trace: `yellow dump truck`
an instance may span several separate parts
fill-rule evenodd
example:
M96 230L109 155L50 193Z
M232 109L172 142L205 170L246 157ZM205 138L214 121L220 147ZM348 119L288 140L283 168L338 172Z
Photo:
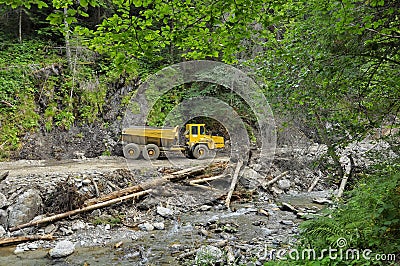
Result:
M156 159L161 155L168 151L182 151L186 156L191 158L202 159L208 156L210 150L220 149L225 147L224 142L224 138L219 136L212 136L206 134L205 124L186 124L186 129L182 137L179 135L179 127L165 127L161 128L147 127L132 127L123 129L122 134L123 154L128 159L138 159L141 153L145 159L150 160ZM184 143L180 143L184 139Z

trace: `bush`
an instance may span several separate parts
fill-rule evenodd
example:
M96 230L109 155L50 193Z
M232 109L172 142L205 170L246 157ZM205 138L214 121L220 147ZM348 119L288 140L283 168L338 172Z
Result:
M340 248L337 241L344 238L347 242L345 248L357 249L362 250L369 249L378 254L394 254L399 252L400 246L400 164L397 162L377 166L373 170L373 172L365 176L354 190L348 193L348 199L346 203L342 203L335 209L326 210L326 216L317 219L304 222L301 226L301 232L302 246L308 246L318 251L321 251L329 247L336 248ZM364 262L368 265L371 262Z
M299 256L299 260L292 260L289 255L287 261L271 261L265 265L380 265L394 263L393 259L384 262L375 259L376 254L394 255L398 259L400 255L400 162L391 162L374 167L372 171L364 176L355 189L346 194L347 200L341 202L334 208L327 209L323 211L324 216L304 222L300 225L300 238L297 248L299 254L310 249L315 251L316 257L312 258ZM355 249L359 251L359 256L346 255L346 251ZM365 259L362 253L367 250L372 250ZM329 248L338 250L330 256L328 252ZM317 258L323 254L323 258Z

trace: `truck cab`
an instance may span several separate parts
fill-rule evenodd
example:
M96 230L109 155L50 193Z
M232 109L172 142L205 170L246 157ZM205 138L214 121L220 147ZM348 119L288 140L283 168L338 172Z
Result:
M188 154L192 157L199 158L208 156L209 150L219 149L225 147L224 142L224 138L219 136L214 136L206 134L205 124L186 124L185 136L186 140L186 145L188 148Z

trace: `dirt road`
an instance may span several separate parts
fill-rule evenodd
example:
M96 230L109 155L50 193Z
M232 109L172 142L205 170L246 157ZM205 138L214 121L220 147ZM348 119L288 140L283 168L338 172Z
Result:
M143 159L137 160L126 160L124 157L106 156L96 158L76 159L56 161L58 160L22 160L10 162L0 162L0 174L9 171L9 177L24 176L30 174L62 173L77 173L97 170L101 172L108 171L112 171L118 169L138 169L143 170L156 169L160 167L172 167L172 166L184 168L199 165L208 165L215 159L211 158L202 160L194 160L176 156L168 159L164 159L152 161L147 161ZM230 159L225 157L218 157L214 160L223 161Z

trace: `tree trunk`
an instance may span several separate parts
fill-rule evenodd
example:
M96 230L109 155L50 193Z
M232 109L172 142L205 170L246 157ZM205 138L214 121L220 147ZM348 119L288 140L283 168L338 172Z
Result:
M19 11L19 36L18 34L19 38L19 42L22 43L22 8L20 8Z
M70 42L70 35L69 24L67 20L68 14L68 9L66 8L64 8L64 22L65 40L66 54L68 66L68 68L71 72L72 68L72 60Z

